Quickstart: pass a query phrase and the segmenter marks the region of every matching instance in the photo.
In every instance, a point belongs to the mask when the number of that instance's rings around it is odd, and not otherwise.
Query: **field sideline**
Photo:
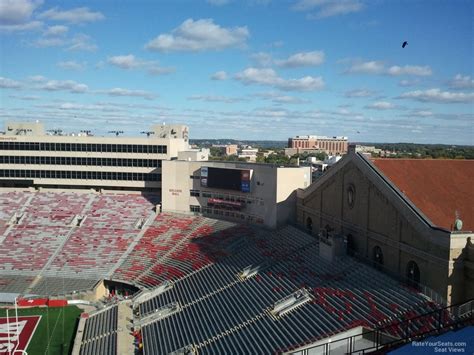
[[[28,355],[54,355],[69,354],[72,348],[76,331],[78,319],[82,311],[76,306],[54,308],[38,307],[18,310],[18,316],[38,315],[42,317],[30,342],[27,349]],[[6,317],[6,309],[0,309],[0,317]],[[14,309],[9,311],[10,319],[15,317]]]

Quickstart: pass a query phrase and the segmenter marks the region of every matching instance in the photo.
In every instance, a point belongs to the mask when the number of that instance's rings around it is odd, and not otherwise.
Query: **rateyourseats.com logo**
[[[419,348],[419,347],[430,348],[431,351],[437,353],[464,353],[466,350],[467,343],[462,341],[457,342],[445,341],[447,342],[439,341],[413,341],[411,346]]]

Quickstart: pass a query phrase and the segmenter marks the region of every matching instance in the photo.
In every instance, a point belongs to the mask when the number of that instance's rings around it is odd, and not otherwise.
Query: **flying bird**
[[[408,44],[407,40],[406,42],[405,40],[402,45],[402,48],[405,48]]]

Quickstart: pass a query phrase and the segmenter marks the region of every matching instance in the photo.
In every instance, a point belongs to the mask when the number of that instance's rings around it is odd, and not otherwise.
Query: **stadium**
[[[6,306],[0,310],[0,354],[296,354],[390,352],[414,340],[473,329],[474,250],[471,243],[472,205],[466,202],[455,205],[462,217],[447,223],[433,214],[384,166],[352,151],[318,181],[312,182],[308,168],[207,161],[206,153],[188,148],[188,127],[181,125],[152,127],[153,135],[139,138],[79,136],[46,134],[41,124],[7,122],[5,134],[0,136],[0,303]],[[470,160],[464,167],[453,167],[451,177],[465,186],[473,172]],[[391,222],[402,227],[393,232]]]

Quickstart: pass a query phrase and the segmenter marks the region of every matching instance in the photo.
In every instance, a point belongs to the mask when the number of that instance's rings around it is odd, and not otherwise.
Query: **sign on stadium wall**
[[[15,316],[7,318],[0,318],[0,355],[7,355],[16,351],[20,352],[26,350],[40,321],[41,316],[19,316],[17,321]]]

